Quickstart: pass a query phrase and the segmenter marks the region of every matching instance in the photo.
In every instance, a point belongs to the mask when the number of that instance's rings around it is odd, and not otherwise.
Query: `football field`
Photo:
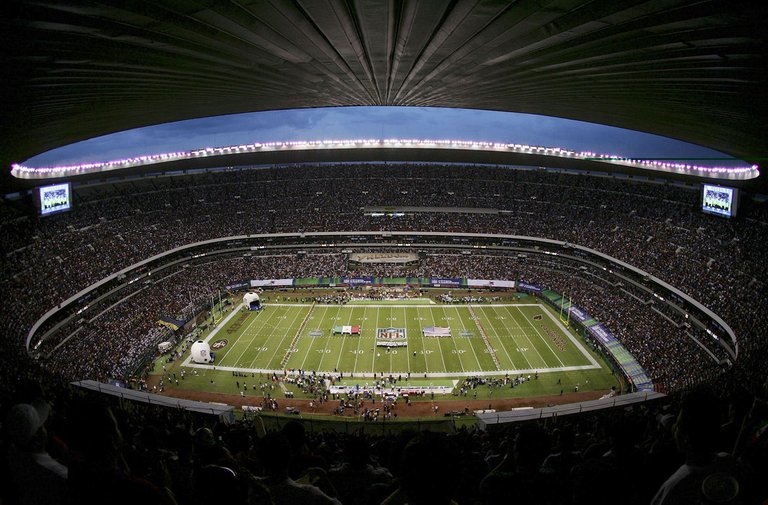
[[[253,312],[238,308],[228,315],[206,339],[216,356],[215,365],[199,365],[185,361],[184,366],[248,372],[282,372],[290,369],[328,373],[336,372],[358,376],[419,374],[431,377],[450,377],[474,375],[495,375],[597,369],[602,367],[584,347],[583,343],[545,306],[538,304],[496,304],[452,305],[416,304],[390,302],[337,305],[269,303],[263,310]],[[397,346],[385,347],[388,335],[397,335]],[[358,333],[348,334],[353,326]]]

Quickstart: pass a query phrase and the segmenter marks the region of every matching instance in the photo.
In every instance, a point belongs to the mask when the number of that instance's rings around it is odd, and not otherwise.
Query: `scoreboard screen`
[[[738,189],[734,188],[704,184],[702,196],[702,212],[730,218],[736,216],[738,200]]]
[[[62,183],[54,185],[45,186],[38,188],[40,216],[43,216],[65,211],[69,211],[72,207],[72,195],[70,183]]]

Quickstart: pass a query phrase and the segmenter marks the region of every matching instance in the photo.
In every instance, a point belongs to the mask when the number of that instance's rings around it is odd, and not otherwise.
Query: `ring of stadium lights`
[[[587,151],[578,152],[556,147],[531,146],[522,144],[454,140],[384,139],[356,139],[352,140],[327,140],[254,143],[220,147],[209,147],[193,150],[142,156],[104,162],[45,167],[30,167],[13,163],[11,172],[14,177],[27,180],[64,178],[192,159],[238,154],[283,151],[370,148],[389,149],[450,149],[537,155],[597,162],[643,170],[720,180],[749,180],[760,176],[758,165],[739,167],[711,167],[661,161],[637,159],[621,156],[595,153]]]

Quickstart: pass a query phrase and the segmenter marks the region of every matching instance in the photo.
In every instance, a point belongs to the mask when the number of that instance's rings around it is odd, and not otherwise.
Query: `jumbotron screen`
[[[735,217],[737,209],[738,190],[733,188],[704,184],[702,196],[702,212],[718,215],[724,217]]]
[[[49,186],[40,187],[39,190],[40,215],[43,216],[70,210],[72,206],[71,183],[62,183]]]

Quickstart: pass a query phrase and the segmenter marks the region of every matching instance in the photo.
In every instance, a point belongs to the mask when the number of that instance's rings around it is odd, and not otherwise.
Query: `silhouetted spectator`
[[[653,499],[653,505],[684,505],[696,503],[740,503],[739,494],[740,483],[735,461],[728,453],[716,453],[717,435],[720,424],[717,415],[717,411],[713,412],[714,398],[708,391],[699,389],[684,396],[674,429],[675,438],[678,448],[685,456],[685,462],[660,488]]]

